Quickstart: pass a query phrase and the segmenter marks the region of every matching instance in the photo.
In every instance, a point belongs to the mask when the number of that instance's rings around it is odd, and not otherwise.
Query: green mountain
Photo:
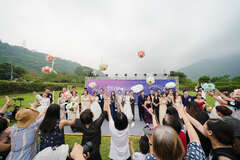
[[[203,75],[207,75],[211,77],[216,76],[230,75],[232,77],[239,75],[240,75],[240,65],[239,67],[240,61],[240,54],[233,54],[231,55],[230,55],[222,57],[216,57],[213,59],[208,59],[202,60],[196,63],[190,65],[186,67],[179,69],[179,71],[183,72],[190,78],[195,80],[199,78],[199,77]]]
[[[28,70],[35,70],[41,72],[41,68],[44,66],[51,66],[51,63],[47,62],[46,59],[47,54],[34,51],[32,51],[23,47],[10,45],[8,43],[4,43],[0,41],[0,63],[6,62],[9,63],[20,66]],[[74,71],[77,67],[81,66],[79,63],[68,60],[63,59],[61,58],[55,57],[55,64],[54,69],[58,72],[74,73]]]

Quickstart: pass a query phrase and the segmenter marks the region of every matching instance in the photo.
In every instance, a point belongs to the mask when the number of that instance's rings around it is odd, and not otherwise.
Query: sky
[[[147,72],[162,73],[164,69],[165,71],[176,70],[194,63],[202,59],[214,58],[229,55],[235,53],[240,53],[240,0],[200,0],[196,1],[190,0],[0,0],[0,40],[15,45],[22,45],[24,40],[26,48],[77,62],[83,65],[89,66],[98,69],[99,64],[108,64],[109,67],[106,73],[149,73]],[[140,59],[137,55],[138,50],[144,50],[146,55],[144,58]]]

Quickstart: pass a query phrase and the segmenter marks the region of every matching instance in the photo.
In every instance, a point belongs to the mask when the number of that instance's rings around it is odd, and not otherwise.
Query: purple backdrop
[[[146,80],[96,80],[92,79],[87,81],[87,85],[89,93],[92,94],[94,90],[98,91],[101,87],[102,88],[105,90],[109,90],[109,92],[114,91],[115,91],[117,96],[117,90],[122,90],[123,94],[125,94],[125,91],[130,90],[132,86],[139,85],[137,84],[143,85],[145,93],[145,95],[149,94],[151,88],[152,89],[155,91],[160,88],[162,91],[164,87],[168,82],[173,82],[177,84],[175,79],[157,79],[153,85],[150,85],[146,83]],[[92,82],[96,82],[96,86],[93,90],[90,86],[89,88],[89,84]],[[136,99],[140,93],[135,94]],[[176,88],[172,89],[175,90]],[[137,98],[136,101],[137,103]]]

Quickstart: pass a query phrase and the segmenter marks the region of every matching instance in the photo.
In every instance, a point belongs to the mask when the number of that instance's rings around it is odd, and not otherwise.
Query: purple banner
[[[128,91],[132,89],[135,93],[135,97],[137,98],[140,93],[139,92],[144,89],[145,95],[149,94],[151,88],[152,89],[155,91],[159,90],[160,88],[162,92],[165,86],[174,86],[172,90],[176,90],[176,85],[177,83],[175,79],[156,79],[154,84],[150,85],[146,83],[146,80],[102,80],[90,79],[92,80],[87,80],[87,85],[89,93],[92,94],[94,90],[99,91],[100,88],[104,88],[102,89],[107,90],[110,92],[114,90],[117,95],[117,91],[120,90],[121,90],[124,96],[126,90],[127,91]],[[175,83],[175,87],[174,85]]]

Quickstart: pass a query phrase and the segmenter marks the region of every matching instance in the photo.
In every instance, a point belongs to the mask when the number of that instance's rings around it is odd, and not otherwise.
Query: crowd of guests
[[[240,89],[232,93],[222,92],[216,89],[214,92],[204,92],[201,87],[197,91],[195,97],[189,96],[188,91],[184,91],[182,96],[176,91],[169,89],[167,93],[160,90],[151,90],[148,96],[142,90],[138,98],[138,107],[140,120],[145,122],[146,126],[143,129],[143,133],[139,141],[139,148],[140,152],[135,152],[132,143],[128,138],[130,127],[134,127],[135,115],[134,109],[135,99],[133,91],[126,91],[124,96],[120,89],[117,94],[100,89],[98,93],[95,91],[91,96],[85,88],[80,100],[75,86],[70,93],[65,87],[59,94],[58,103],[54,104],[54,96],[47,87],[43,94],[34,93],[36,100],[29,108],[20,109],[15,115],[16,123],[10,127],[10,121],[3,115],[11,105],[10,98],[6,96],[6,103],[0,110],[1,115],[0,120],[0,159],[15,160],[71,159],[80,160],[101,160],[100,146],[101,144],[101,127],[104,121],[107,120],[111,134],[111,138],[109,158],[115,160],[127,160],[131,159],[138,160],[179,160],[183,159],[192,160],[202,160],[209,159],[218,160],[227,159],[238,160],[240,156],[240,95]],[[79,132],[83,133],[81,144],[75,144],[71,150],[65,142],[64,133],[64,126],[72,126],[77,124]],[[208,112],[210,107],[206,102],[206,95],[213,97],[216,101],[211,113]],[[38,147],[38,133],[40,136],[40,144]]]

